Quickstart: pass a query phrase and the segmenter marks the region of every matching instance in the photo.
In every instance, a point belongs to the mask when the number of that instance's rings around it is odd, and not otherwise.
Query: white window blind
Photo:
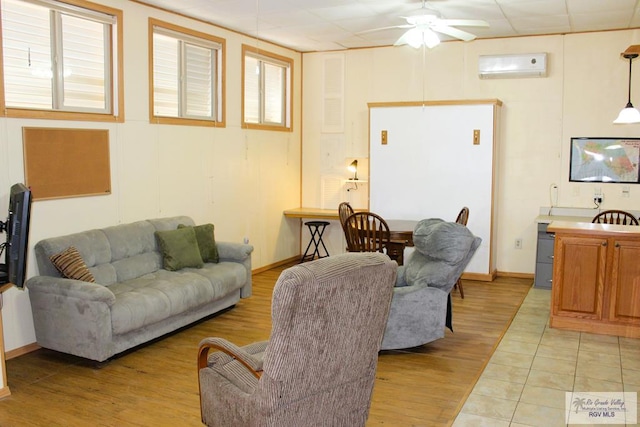
[[[221,99],[218,95],[221,83],[218,70],[222,49],[221,44],[158,26],[154,26],[153,43],[153,71],[154,115],[158,116],[216,121],[220,121]]]
[[[246,56],[245,59],[244,82],[244,121],[250,123],[260,123],[261,116],[260,113],[260,63],[257,58]]]
[[[3,51],[6,107],[81,112],[112,113],[111,89],[112,85],[112,36],[115,17],[98,12],[51,1],[2,0]]]
[[[161,116],[178,117],[179,73],[178,40],[170,37],[164,36],[160,34],[154,34],[154,50],[153,63],[154,71],[153,75],[154,79],[154,106],[155,114]]]
[[[63,83],[62,102],[65,107],[76,108],[87,108],[101,110],[106,110],[107,93],[105,93],[105,83],[108,79],[109,73],[108,61],[105,50],[105,41],[109,36],[107,28],[104,24],[64,14],[60,16],[62,23],[62,47],[63,65],[62,70],[63,78],[58,80]]]
[[[269,123],[284,125],[284,111],[285,113],[284,102],[286,93],[285,86],[285,71],[284,67],[268,63],[264,63],[263,69],[264,73],[264,122]]]
[[[186,95],[185,104],[185,115],[193,117],[212,117],[213,109],[213,87],[214,53],[212,49],[208,49],[185,43],[185,61],[186,65],[184,81],[185,85],[184,94]]]

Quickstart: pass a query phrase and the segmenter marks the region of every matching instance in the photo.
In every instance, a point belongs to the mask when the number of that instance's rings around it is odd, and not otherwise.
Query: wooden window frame
[[[226,78],[226,40],[219,37],[186,28],[153,18],[149,18],[148,36],[149,42],[149,123],[158,124],[183,125],[192,126],[219,127],[226,127],[226,90],[225,86]],[[220,45],[221,54],[217,68],[218,72],[218,77],[215,82],[216,86],[215,90],[218,95],[219,99],[215,100],[217,107],[217,120],[196,119],[192,118],[161,116],[155,114],[154,83],[154,54],[153,43],[154,27],[159,27],[175,33],[180,33],[192,38],[196,38],[215,43]]]
[[[6,117],[17,118],[89,121],[106,122],[124,122],[125,115],[124,104],[123,29],[123,12],[120,10],[84,0],[66,0],[62,1],[54,0],[53,3],[64,3],[81,8],[114,16],[117,23],[111,26],[112,37],[110,61],[111,79],[110,85],[111,91],[111,112],[107,113],[81,112],[6,107],[5,96],[2,32],[2,23],[0,19],[0,113]],[[113,30],[115,26],[116,33],[114,38]]]
[[[243,43],[242,48],[242,66],[241,101],[242,105],[241,112],[242,127],[249,129],[293,132],[293,86],[294,64],[293,59],[247,45]],[[289,71],[285,83],[285,121],[284,125],[275,125],[264,123],[254,123],[245,121],[245,63],[247,55],[260,58],[271,59],[276,63],[286,63]],[[263,101],[260,100],[261,106]]]

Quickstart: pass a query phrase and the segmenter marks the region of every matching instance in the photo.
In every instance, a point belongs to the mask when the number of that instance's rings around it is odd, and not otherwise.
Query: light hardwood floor
[[[241,301],[235,308],[98,366],[85,360],[42,349],[7,361],[7,375],[12,395],[0,401],[0,427],[45,426],[201,426],[196,368],[196,354],[199,341],[207,336],[220,336],[242,345],[268,338],[270,330],[270,304],[272,288],[283,268],[278,268],[254,275],[254,292],[252,297]],[[446,426],[453,422],[498,342],[531,286],[533,280],[500,278],[490,283],[464,280],[465,300],[455,290],[453,294],[453,333],[447,330],[445,338],[420,347],[404,351],[384,351],[380,355],[368,426]]]

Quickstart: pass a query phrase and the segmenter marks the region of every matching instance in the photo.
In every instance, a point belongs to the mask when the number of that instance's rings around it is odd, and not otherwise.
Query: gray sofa
[[[27,280],[37,342],[42,347],[102,362],[117,354],[166,334],[236,304],[240,298],[251,297],[251,259],[252,245],[216,241],[220,262],[205,262],[201,268],[183,268],[176,271],[163,269],[163,256],[156,237],[156,231],[176,230],[180,224],[194,226],[193,219],[183,216],[142,221],[42,240],[34,246],[39,275]],[[50,257],[70,247],[76,248],[94,278],[96,283],[65,278],[51,262]]]
[[[444,337],[445,326],[451,327],[450,292],[481,243],[481,238],[473,235],[469,229],[462,225],[437,219],[425,219],[418,222],[413,233],[415,251],[410,254],[403,266],[398,268],[396,285],[393,296],[388,320],[381,348],[383,350],[402,349],[418,346]]]

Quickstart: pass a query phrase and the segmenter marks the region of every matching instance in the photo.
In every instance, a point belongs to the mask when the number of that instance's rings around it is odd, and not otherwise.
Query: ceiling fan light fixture
[[[432,48],[436,46],[440,43],[440,40],[438,36],[434,31],[430,30],[424,30],[423,33],[423,39],[424,43],[428,48]]]
[[[408,31],[403,35],[398,40],[395,44],[396,45],[408,44],[412,47],[417,49],[424,45],[430,48],[437,46],[440,42],[439,38],[435,32],[429,29],[414,28]]]

